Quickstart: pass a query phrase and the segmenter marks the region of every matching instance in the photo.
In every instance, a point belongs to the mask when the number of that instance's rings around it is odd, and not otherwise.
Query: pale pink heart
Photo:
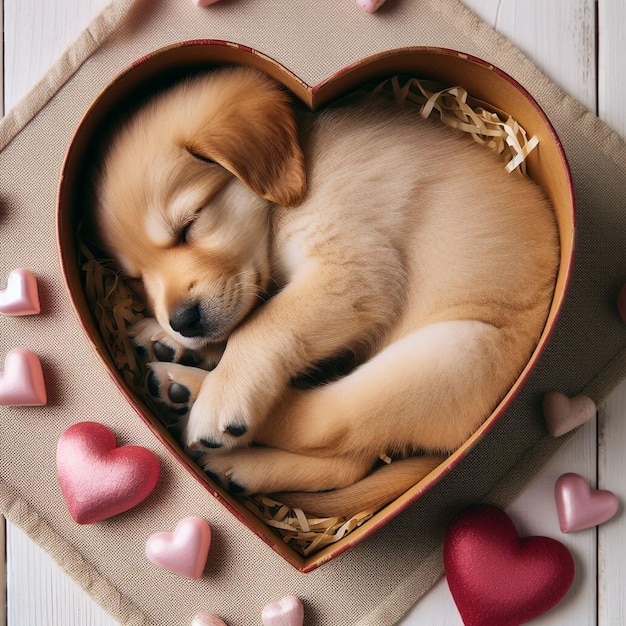
[[[566,433],[589,421],[596,413],[596,406],[593,400],[587,396],[581,395],[571,398],[559,392],[549,392],[544,396],[542,405],[544,417],[548,430],[552,436],[557,437],[561,436]]]
[[[203,612],[194,616],[191,626],[227,626],[224,621],[217,616],[213,614]]]
[[[79,524],[95,523],[127,511],[143,501],[153,490],[157,483],[160,471],[159,459],[154,453],[140,446],[117,446],[115,436],[109,428],[96,422],[80,422],[67,429],[60,437],[57,447],[57,468],[59,483],[71,516]]]
[[[4,371],[0,373],[0,405],[15,406],[41,406],[47,404],[47,395],[42,366],[38,356],[30,350],[19,348],[10,351],[5,358]]]
[[[38,291],[37,280],[34,274],[28,270],[19,268],[12,271],[8,276],[6,289],[0,291],[0,313],[12,316],[21,316],[38,314],[40,311],[40,304]]]
[[[369,13],[373,13],[376,11],[384,4],[385,0],[357,0],[357,4],[364,10]]]
[[[266,605],[262,612],[262,621],[264,626],[302,626],[304,621],[304,608],[300,599],[294,596],[286,596],[277,602]]]
[[[209,524],[201,518],[192,516],[181,520],[173,533],[165,532],[157,533],[150,536],[146,544],[145,552],[148,559],[159,567],[192,579],[199,579],[202,575],[208,556],[211,540],[211,530]]]
[[[583,477],[574,473],[566,473],[558,478],[555,484],[555,497],[561,532],[568,533],[594,527],[607,521],[615,515],[619,507],[619,502],[615,494],[607,490],[592,490]]]

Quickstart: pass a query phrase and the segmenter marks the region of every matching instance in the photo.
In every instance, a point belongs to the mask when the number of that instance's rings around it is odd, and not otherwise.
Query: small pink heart
[[[596,413],[596,406],[593,400],[587,396],[581,395],[571,398],[559,392],[550,392],[544,395],[542,406],[544,417],[548,430],[552,436],[557,437],[561,436],[566,433],[589,421]]]
[[[203,612],[194,616],[191,626],[227,626],[224,621],[217,616],[213,614]]]
[[[19,348],[10,351],[5,358],[4,371],[0,373],[0,405],[15,406],[41,406],[47,404],[47,393],[41,363],[37,355],[30,350]]]
[[[101,521],[131,509],[145,499],[155,488],[160,472],[159,459],[154,453],[140,446],[123,446],[118,448],[113,432],[104,425],[94,422],[81,422],[70,427],[61,435],[57,447],[57,469],[60,486],[71,516],[78,524],[89,524]]]
[[[163,532],[151,535],[146,544],[145,552],[148,559],[159,567],[192,579],[199,579],[202,575],[208,556],[211,540],[211,530],[209,524],[203,519],[196,517],[188,517],[181,520],[173,533]]]
[[[264,626],[302,626],[304,621],[304,608],[300,599],[294,596],[287,596],[276,602],[265,606],[262,612],[262,621]]]
[[[559,477],[555,484],[555,497],[561,532],[566,533],[573,532],[593,527],[608,521],[615,515],[619,507],[619,502],[615,494],[607,490],[592,490],[582,476],[575,473],[566,473]]]
[[[40,311],[40,304],[38,291],[37,280],[34,274],[28,270],[19,268],[12,271],[9,275],[7,281],[7,287],[0,291],[0,313],[12,316],[21,316],[38,314]]]

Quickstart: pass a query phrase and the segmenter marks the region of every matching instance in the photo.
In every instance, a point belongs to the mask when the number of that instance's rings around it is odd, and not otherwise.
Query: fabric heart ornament
[[[19,348],[10,351],[5,358],[4,371],[0,373],[0,405],[13,406],[39,406],[47,404],[47,394],[42,366],[38,356],[30,350]]]
[[[582,476],[574,473],[566,473],[559,477],[555,484],[555,498],[561,532],[567,533],[594,527],[607,521],[615,515],[619,507],[619,502],[615,494],[607,490],[592,490]]]
[[[20,268],[11,272],[8,277],[6,289],[0,291],[0,313],[7,315],[16,316],[34,315],[40,313],[40,305],[37,282],[35,275],[28,270]]]
[[[558,603],[572,584],[575,573],[574,561],[569,551],[558,541],[545,537],[531,537],[520,539],[513,523],[505,512],[493,506],[483,505],[468,509],[457,516],[448,528],[444,543],[444,565],[449,587],[465,626],[516,626],[534,619]]]
[[[266,605],[262,612],[262,622],[264,626],[302,626],[304,621],[304,608],[300,599],[294,596],[286,596],[277,602]]]
[[[587,396],[581,395],[571,398],[560,392],[549,392],[544,396],[542,404],[544,417],[548,430],[552,436],[558,437],[588,422],[596,413],[596,406],[593,400]]]
[[[159,478],[160,466],[158,456],[145,448],[133,445],[117,447],[115,436],[109,428],[96,422],[81,422],[67,429],[60,438],[57,447],[57,469],[60,486],[71,516],[78,524],[89,524],[101,521],[131,509],[142,501],[153,491]]]
[[[198,517],[188,517],[181,520],[173,533],[165,532],[157,533],[150,536],[146,544],[145,552],[148,559],[159,567],[192,579],[199,579],[202,575],[208,556],[211,540],[211,530],[209,524],[204,520]]]

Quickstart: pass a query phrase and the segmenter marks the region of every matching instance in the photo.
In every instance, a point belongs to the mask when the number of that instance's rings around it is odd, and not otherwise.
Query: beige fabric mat
[[[305,601],[307,625],[385,625],[395,623],[441,575],[441,536],[451,515],[461,507],[487,498],[503,505],[511,501],[538,468],[562,443],[546,436],[539,408],[542,393],[555,388],[569,394],[585,391],[599,402],[626,373],[626,329],[615,311],[615,297],[626,276],[624,221],[626,206],[626,146],[620,138],[540,73],[518,50],[476,18],[457,0],[399,1],[374,16],[359,12],[349,0],[320,3],[307,0],[232,0],[202,10],[186,0],[119,0],[107,8],[35,89],[0,125],[0,282],[17,266],[31,268],[39,278],[43,314],[25,318],[0,317],[0,360],[13,347],[26,346],[42,357],[50,401],[45,408],[0,407],[0,511],[42,545],[71,577],[123,624],[185,625],[198,610],[214,610],[232,626],[257,624],[264,604],[293,593]],[[557,128],[571,162],[579,205],[579,238],[576,269],[565,308],[552,341],[530,381],[504,417],[461,465],[413,506],[372,537],[310,574],[299,574],[212,499],[190,475],[176,464],[125,401],[95,356],[72,311],[62,281],[55,241],[55,193],[64,153],[83,112],[105,84],[132,61],[165,44],[195,38],[220,38],[250,45],[288,66],[311,85],[358,59],[389,48],[414,45],[434,45],[458,49],[486,59],[515,77],[537,98]],[[140,444],[152,449],[162,459],[162,477],[156,491],[136,509],[99,524],[81,527],[70,520],[56,480],[55,451],[58,436],[74,422],[96,420],[113,428],[122,444]],[[186,515],[200,515],[211,522],[215,534],[206,575],[199,581],[189,581],[153,567],[143,556],[144,542],[153,531],[170,530]]]

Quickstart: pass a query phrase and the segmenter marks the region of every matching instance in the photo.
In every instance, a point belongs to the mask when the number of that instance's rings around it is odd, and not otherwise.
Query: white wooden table
[[[574,554],[578,572],[575,583],[563,602],[534,622],[546,626],[619,626],[626,623],[624,564],[626,560],[626,516],[622,511],[610,522],[598,528],[569,535],[561,535],[552,502],[553,484],[560,474],[571,471],[584,475],[592,485],[613,491],[626,503],[626,454],[626,384],[621,385],[599,410],[599,418],[586,425],[537,477],[509,511],[522,535],[541,534],[560,539]],[[527,53],[555,81],[626,138],[626,0],[465,0],[465,3]],[[115,626],[115,622],[61,572],[51,560],[19,530],[0,519],[0,626]],[[4,111],[12,107],[31,87],[107,0],[3,0],[4,40],[3,77]],[[427,595],[402,622],[403,626],[463,626],[444,580]],[[6,564],[2,546],[6,541]]]

